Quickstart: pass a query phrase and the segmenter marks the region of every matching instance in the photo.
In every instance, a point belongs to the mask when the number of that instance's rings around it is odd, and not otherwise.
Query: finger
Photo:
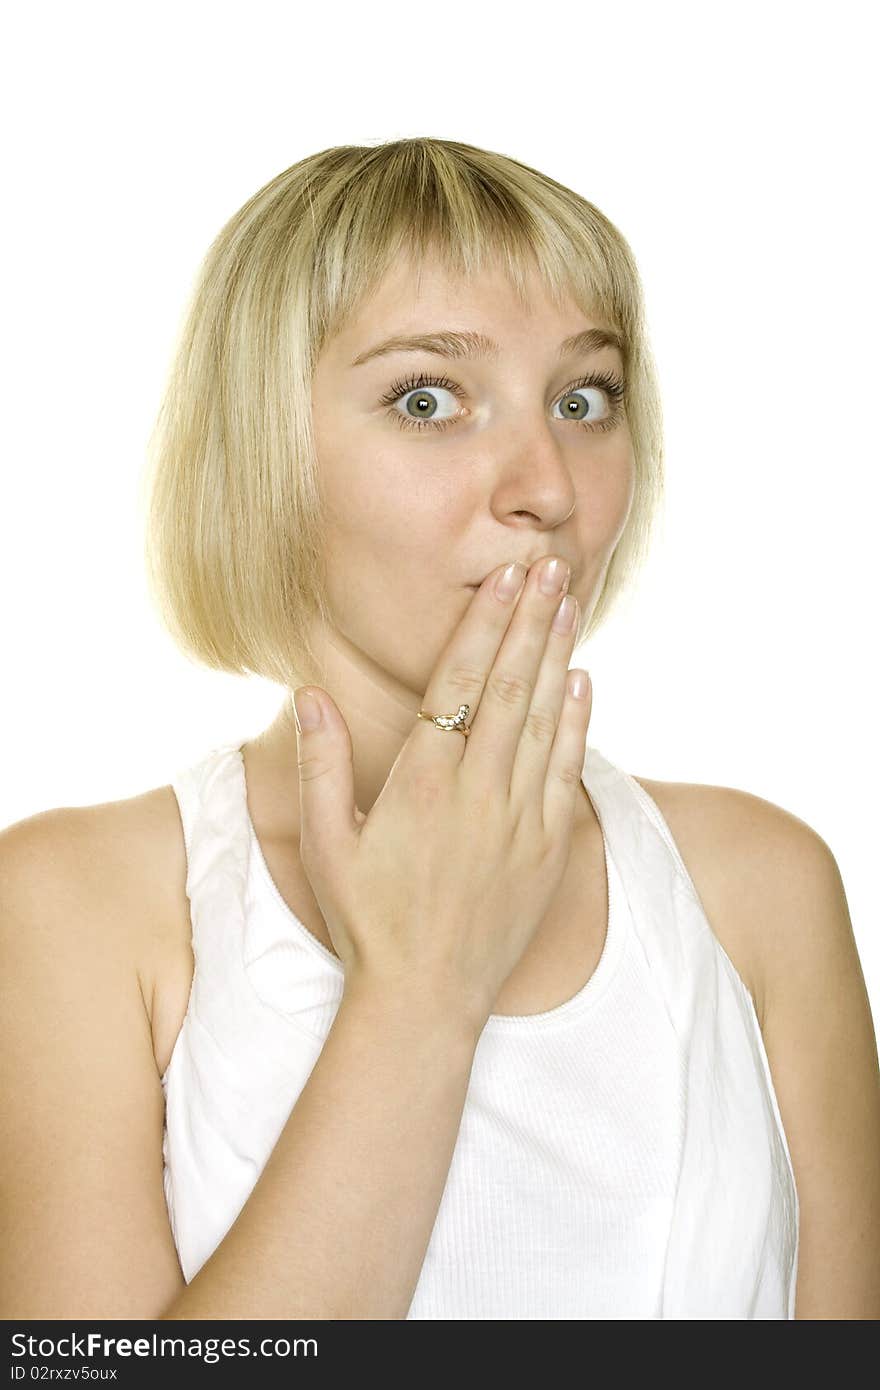
[[[511,772],[509,793],[512,801],[521,807],[534,807],[536,815],[540,815],[551,754],[564,707],[569,663],[578,633],[579,606],[576,597],[569,593],[560,602],[551,622],[530,705],[526,715]]]
[[[575,808],[583,775],[588,730],[592,711],[592,683],[588,673],[578,668],[567,672],[565,700],[550,757],[543,797],[543,828],[548,838],[565,846],[569,841],[573,825]],[[581,678],[580,693],[575,694],[577,678]]]
[[[355,805],[353,749],[350,731],[337,705],[327,691],[318,687],[301,687],[294,691],[293,706],[297,730],[300,806],[301,814],[300,853],[312,863],[336,854],[365,818]]]
[[[540,560],[530,571],[514,616],[489,673],[468,742],[463,768],[479,782],[502,786],[509,791],[524,726],[534,695],[552,621],[570,579],[567,563],[552,556]]]
[[[463,704],[467,706],[466,723],[471,723],[484,691],[487,678],[509,625],[528,572],[524,565],[513,562],[492,571],[483,582],[437,663],[425,693],[423,707],[426,712],[443,716],[456,716]],[[417,758],[432,761],[443,759],[451,767],[458,766],[463,756],[466,744],[465,736],[457,730],[439,730],[429,720],[417,719],[406,748]],[[512,593],[499,590],[498,583],[509,569],[513,586]]]

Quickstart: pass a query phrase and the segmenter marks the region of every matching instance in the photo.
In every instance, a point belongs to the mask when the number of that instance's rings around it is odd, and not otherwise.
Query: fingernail
[[[568,685],[569,693],[575,698],[581,700],[586,699],[590,683],[590,679],[588,674],[582,670],[576,669],[570,672],[568,679]]]
[[[527,573],[526,569],[520,562],[515,562],[507,566],[496,582],[496,592],[499,597],[510,599],[516,596],[523,584]]]
[[[321,706],[319,701],[309,692],[302,690],[294,691],[293,704],[295,718],[299,732],[309,731],[317,727],[321,721]]]
[[[577,608],[577,602],[576,597],[570,594],[562,599],[553,621],[553,630],[560,634],[570,632],[574,625]]]
[[[555,557],[544,563],[539,575],[539,587],[544,594],[554,594],[560,592],[569,576],[569,567]]]

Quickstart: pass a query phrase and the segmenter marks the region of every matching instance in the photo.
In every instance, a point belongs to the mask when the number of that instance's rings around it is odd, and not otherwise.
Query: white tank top
[[[539,1014],[490,1017],[478,1041],[451,1164],[408,1319],[793,1319],[800,1216],[793,1169],[752,997],[709,925],[692,881],[657,805],[637,782],[588,746],[581,776],[603,831],[609,900],[606,940],[599,964],[585,986],[560,1006]],[[167,1108],[163,1141],[165,1199],[184,1278],[189,1283],[222,1240],[247,1200],[322,1049],[342,995],[344,967],[288,908],[270,876],[249,816],[240,743],[216,748],[173,779],[185,836],[195,969],[187,1011],[162,1083]]]

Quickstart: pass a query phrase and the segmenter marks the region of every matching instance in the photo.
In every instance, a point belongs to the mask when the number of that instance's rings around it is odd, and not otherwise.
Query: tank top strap
[[[193,1001],[195,1015],[204,1020],[224,1014],[243,1015],[253,1007],[242,959],[247,917],[247,892],[250,850],[244,773],[239,741],[214,747],[196,763],[177,772],[171,783],[178,802],[187,855],[186,895],[189,901],[194,962]]]
[[[690,995],[680,989],[682,976],[706,946],[711,946],[711,930],[694,887],[670,831],[657,806],[635,779],[612,763],[595,748],[588,748],[584,778],[601,814],[609,845],[618,867],[633,918],[652,973],[657,978],[673,1026],[679,1037],[685,1038],[692,1018]]]
[[[681,1319],[739,1317],[745,1291],[737,1283],[738,1271],[761,1270],[761,1281],[748,1291],[753,1317],[763,1317],[761,1309],[788,1302],[788,1318],[794,1317],[799,1214],[794,1172],[753,998],[713,930],[661,809],[638,782],[592,748],[584,764],[588,786],[598,803],[631,910],[633,925],[683,1054],[686,1095],[681,1167],[667,1253],[662,1317]],[[738,1251],[738,1270],[717,1256],[723,1250]]]

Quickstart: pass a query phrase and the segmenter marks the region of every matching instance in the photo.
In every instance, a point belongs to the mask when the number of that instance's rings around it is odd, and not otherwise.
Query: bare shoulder
[[[791,811],[743,789],[717,785],[635,779],[655,802],[670,829],[712,927],[752,995],[763,1032],[775,974],[783,968],[790,941],[782,926],[786,921],[796,924],[804,882],[825,871],[833,860],[829,847],[813,828]]]
[[[0,1226],[0,1307],[6,1317],[65,1319],[86,1317],[153,1318],[170,1305],[183,1285],[164,1193],[163,1162],[164,1097],[157,1068],[151,1014],[153,983],[170,957],[173,845],[162,835],[168,797],[160,791],[113,804],[52,808],[0,829],[0,1049],[4,1062],[4,1122],[0,1127]]]
[[[174,789],[170,785],[154,788],[133,797],[91,805],[53,808],[32,815],[0,830],[0,876],[23,906],[32,905],[27,919],[52,931],[60,921],[81,938],[91,939],[100,950],[127,964],[135,977],[147,1019],[156,1038],[162,1011],[168,1008],[170,980],[185,973],[188,953],[191,968],[189,909],[185,891],[186,853]]]

